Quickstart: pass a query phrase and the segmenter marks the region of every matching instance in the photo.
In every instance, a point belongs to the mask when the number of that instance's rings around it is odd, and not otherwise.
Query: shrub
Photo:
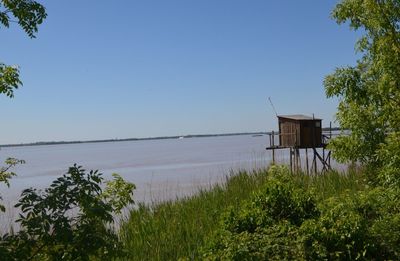
[[[243,203],[237,212],[233,208],[223,213],[220,229],[210,237],[210,244],[203,250],[204,258],[211,260],[297,260],[301,259],[314,260],[400,260],[400,190],[396,187],[377,187],[361,186],[363,190],[355,191],[353,189],[339,190],[337,194],[328,198],[313,195],[319,191],[314,191],[315,185],[333,187],[330,183],[338,180],[321,176],[317,179],[307,179],[308,185],[303,188],[304,180],[298,176],[291,175],[283,168],[275,168],[270,169],[268,181],[249,201]],[[359,188],[359,183],[354,185]]]
[[[246,231],[239,233],[234,233],[226,231],[222,234],[218,235],[218,240],[211,244],[209,248],[204,254],[204,259],[209,260],[292,260],[297,260],[304,259],[304,254],[301,243],[298,236],[298,227],[295,226],[286,221],[284,221],[270,226],[257,228],[253,233]]]
[[[372,260],[370,259],[398,260],[400,256],[400,203],[398,191],[382,187],[377,187],[372,189],[361,191],[356,194],[344,194],[333,197],[320,203],[321,215],[318,219],[312,219],[303,223],[300,230],[304,240],[305,251],[309,259]]]
[[[307,259],[314,260],[324,259],[351,260],[365,258],[369,252],[370,239],[368,235],[367,224],[366,220],[358,213],[354,209],[351,202],[341,202],[342,199],[332,198],[326,201],[321,216],[317,219],[310,219],[303,223],[300,230],[304,240],[304,245]]]
[[[289,173],[288,169],[283,167],[274,166],[269,169],[269,177],[264,185],[258,192],[254,194],[250,201],[244,203],[239,211],[235,212],[233,208],[229,210],[222,215],[222,224],[221,229],[212,236],[210,244],[204,251],[204,257],[211,260],[251,260],[270,259],[274,260],[291,259],[298,259],[304,256],[298,234],[298,227],[305,220],[319,215],[313,193],[297,186],[296,185],[293,178]]]
[[[74,165],[67,173],[53,182],[50,187],[42,191],[31,188],[24,190],[16,207],[20,207],[22,212],[17,221],[21,227],[20,231],[16,234],[3,234],[0,246],[0,252],[2,260],[88,260],[95,257],[106,259],[123,255],[123,249],[117,235],[112,226],[114,213],[118,213],[126,204],[133,203],[132,196],[133,184],[124,182],[118,175],[114,175],[114,181],[108,183],[104,195],[101,185],[103,179],[99,171],[91,171],[87,173],[82,167]]]

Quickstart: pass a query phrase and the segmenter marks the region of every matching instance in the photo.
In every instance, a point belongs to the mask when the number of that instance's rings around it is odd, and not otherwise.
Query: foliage
[[[223,227],[227,230],[232,232],[239,233],[246,231],[251,233],[260,227],[265,227],[277,222],[284,220],[294,225],[299,225],[306,219],[317,215],[315,199],[312,193],[296,186],[293,181],[287,173],[289,173],[288,169],[284,167],[272,166],[269,171],[269,176],[264,186],[256,193],[252,196],[252,200],[238,211],[230,209],[226,212],[223,223]]]
[[[227,179],[226,183],[213,186],[208,189],[203,189],[192,196],[164,202],[155,202],[148,205],[141,204],[136,208],[130,211],[129,216],[122,225],[120,231],[122,240],[129,255],[125,260],[177,260],[185,257],[189,260],[201,260],[200,250],[207,242],[207,236],[217,229],[221,225],[217,222],[222,212],[228,208],[231,208],[233,212],[241,206],[241,202],[249,198],[265,181],[267,177],[267,173],[264,169],[259,171],[249,172],[240,171],[231,176]]]
[[[211,243],[208,250],[204,254],[203,258],[206,260],[235,260],[239,261],[246,260],[299,260],[304,259],[304,254],[302,250],[301,243],[299,241],[298,228],[286,221],[282,221],[274,225],[257,228],[254,232],[244,231],[240,233],[233,233],[229,231],[222,231]]]
[[[45,8],[39,3],[35,1],[29,0],[0,0],[0,23],[5,27],[9,27],[11,22],[17,22],[28,35],[29,37],[33,38],[36,36],[34,35],[38,30],[38,26],[43,22],[47,15]]]
[[[132,198],[132,191],[137,188],[133,183],[129,183],[125,182],[121,176],[114,172],[112,175],[114,179],[110,181],[106,181],[106,187],[102,193],[103,198],[109,202],[113,207],[114,212],[119,214],[124,207],[130,204],[133,204],[134,202]]]
[[[334,150],[334,156],[342,162],[359,161],[378,170],[383,166],[386,168],[382,174],[385,182],[391,182],[398,179],[389,177],[398,173],[400,161],[394,158],[393,155],[398,155],[400,146],[392,144],[398,143],[400,130],[400,2],[396,0],[377,1],[373,0],[342,0],[336,7],[331,15],[340,24],[347,22],[352,29],[361,31],[363,35],[357,43],[356,48],[361,55],[356,66],[350,66],[336,69],[334,73],[326,77],[324,83],[327,97],[337,96],[340,100],[338,108],[337,118],[342,128],[350,130],[350,134],[339,137],[333,140],[330,147]]]
[[[14,66],[6,66],[5,64],[1,63],[0,64],[0,93],[2,93],[11,98],[14,97],[14,89],[17,89],[22,83],[19,78],[19,71],[18,67]]]
[[[0,25],[7,28],[10,26],[10,23],[18,23],[20,26],[30,38],[35,38],[35,34],[38,30],[38,26],[42,23],[47,16],[46,10],[42,5],[35,1],[29,0],[0,0]],[[17,89],[22,83],[19,77],[19,68],[16,66],[8,66],[0,62],[0,92],[11,98],[14,96],[14,89]]]
[[[3,260],[88,260],[95,257],[106,259],[122,255],[122,245],[112,226],[113,220],[113,215],[128,203],[132,202],[132,191],[126,190],[135,188],[133,184],[125,183],[118,175],[114,175],[114,181],[108,182],[104,195],[101,186],[103,179],[99,171],[91,171],[87,173],[82,167],[75,165],[69,169],[68,173],[57,179],[48,188],[43,191],[31,188],[24,190],[16,207],[20,207],[22,212],[17,221],[21,227],[20,231],[16,234],[7,234],[3,236],[0,246],[0,252]],[[123,199],[123,204],[115,200],[119,198]],[[123,188],[120,192],[117,188]]]
[[[221,217],[220,227],[209,238],[210,244],[203,249],[203,257],[209,260],[382,260],[398,260],[400,256],[400,196],[398,188],[358,186],[356,181],[352,183],[358,190],[345,189],[346,183],[341,182],[343,188],[328,196],[321,196],[315,188],[320,188],[322,183],[328,188],[333,186],[327,183],[336,182],[327,175],[316,177],[302,177],[302,175],[291,175],[283,168],[275,168],[267,182],[250,200],[243,202],[237,211],[226,211]],[[349,176],[354,180],[357,176]],[[260,205],[260,198],[263,199]]]
[[[331,198],[323,204],[324,211],[320,218],[308,220],[301,226],[301,233],[305,239],[304,245],[307,258],[311,260],[326,259],[352,260],[366,257],[370,242],[367,229],[367,220],[351,208],[351,202],[342,202],[343,198]]]
[[[141,205],[130,212],[129,218],[125,221],[120,230],[122,240],[129,255],[125,260],[201,260],[205,259],[232,260],[236,258],[246,260],[286,259],[299,260],[306,258],[305,245],[305,234],[300,229],[304,223],[324,216],[326,209],[322,206],[334,198],[340,197],[337,202],[347,197],[361,199],[351,206],[359,206],[355,211],[369,220],[376,220],[368,223],[372,232],[372,227],[376,227],[377,241],[383,242],[385,236],[386,249],[394,249],[396,239],[391,243],[389,239],[393,232],[388,230],[386,235],[379,233],[378,220],[382,220],[380,227],[387,224],[396,225],[395,220],[385,224],[382,217],[395,214],[399,201],[393,193],[389,198],[384,197],[386,189],[369,193],[372,188],[365,177],[363,169],[351,168],[347,173],[331,172],[314,176],[302,175],[290,175],[285,167],[276,166],[265,170],[250,172],[240,172],[229,177],[225,184],[214,186],[208,190],[203,190],[191,197],[160,203],[154,203],[150,205]],[[278,205],[285,209],[285,215],[280,214]],[[385,204],[391,211],[378,208]],[[274,211],[265,208],[273,205]],[[286,218],[279,220],[275,215]],[[256,199],[263,204],[255,203]],[[279,201],[283,198],[286,203]],[[269,192],[273,195],[264,195]],[[388,202],[392,202],[390,208]]]
[[[287,168],[286,167],[272,166],[269,171],[268,179],[264,185],[248,202],[244,203],[239,211],[227,211],[222,217],[221,228],[210,241],[211,242],[204,254],[207,259],[214,260],[265,260],[300,259],[304,254],[299,243],[298,228],[306,219],[317,217],[319,213],[316,208],[316,202],[312,191],[306,190],[296,185]]]
[[[5,162],[6,166],[4,166],[0,167],[0,183],[4,183],[8,188],[10,185],[9,181],[13,176],[17,175],[14,173],[16,172],[10,171],[10,169],[19,164],[24,164],[25,162],[24,160],[20,160],[13,158],[9,158],[5,160]],[[0,202],[0,211],[3,212],[5,211],[5,207]],[[2,200],[2,198],[0,195],[0,200]]]

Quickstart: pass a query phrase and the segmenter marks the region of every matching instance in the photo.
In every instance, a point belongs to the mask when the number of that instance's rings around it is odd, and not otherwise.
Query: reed
[[[128,254],[126,260],[177,260],[182,257],[191,260],[201,259],[200,253],[202,248],[207,242],[207,237],[220,226],[219,221],[222,213],[229,207],[239,209],[242,202],[250,198],[254,192],[258,191],[261,186],[267,182],[268,170],[264,169],[251,172],[241,171],[229,174],[225,183],[216,185],[208,189],[203,189],[193,196],[164,202],[147,205],[141,204],[130,212],[128,216],[122,223],[120,230],[120,234]],[[294,180],[308,189],[313,189],[321,200],[345,191],[358,191],[363,189],[365,185],[361,174],[355,170],[346,174],[334,171],[333,172],[312,176],[308,176],[300,173],[293,175]]]

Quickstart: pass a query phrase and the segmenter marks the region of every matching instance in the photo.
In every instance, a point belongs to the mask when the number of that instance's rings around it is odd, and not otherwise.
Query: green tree
[[[107,181],[103,192],[103,179],[101,174],[96,171],[87,172],[79,166],[73,165],[68,172],[53,182],[50,187],[43,191],[32,188],[24,190],[18,203],[15,207],[20,208],[21,212],[17,221],[20,225],[20,230],[16,233],[0,235],[0,260],[91,260],[95,259],[108,260],[123,254],[123,247],[113,226],[115,214],[120,214],[122,209],[128,205],[134,203],[132,198],[135,185],[124,181],[118,174],[113,174],[113,180]],[[45,9],[42,5],[35,1],[29,0],[0,0],[0,26],[8,28],[11,23],[18,23],[30,38],[34,38],[39,26],[47,16]],[[8,66],[0,62],[0,93],[12,98],[15,90],[22,84],[19,78],[19,70],[17,66]],[[10,158],[5,161],[6,166],[0,168],[0,181],[9,186],[9,179],[16,174],[9,169],[25,161]],[[0,211],[5,211],[4,206],[0,204]]]
[[[9,180],[14,176],[16,175],[15,172],[11,171],[12,168],[17,165],[25,163],[25,161],[24,160],[20,160],[13,158],[7,158],[5,162],[6,166],[0,167],[0,183],[4,183],[8,188],[10,185]],[[0,212],[5,212],[5,206],[0,203]],[[1,194],[0,196],[0,200],[2,200]]]
[[[8,28],[12,23],[17,23],[26,33],[31,38],[35,38],[35,34],[38,30],[38,26],[42,23],[47,16],[46,10],[42,5],[35,1],[29,0],[0,0],[0,27],[4,27]],[[14,89],[17,89],[22,83],[19,78],[19,68],[16,66],[9,66],[0,62],[0,92],[11,98],[14,96]]]
[[[31,38],[35,38],[35,34],[38,30],[38,26],[42,23],[47,16],[46,10],[42,5],[35,1],[29,0],[0,0],[0,28],[3,27],[9,28],[12,23],[17,23],[26,33]],[[8,66],[0,61],[0,93],[12,98],[14,97],[14,90],[23,84],[22,83],[19,77],[19,70],[18,66]],[[21,160],[10,158],[5,161],[6,167],[0,167],[0,182],[4,183],[9,187],[9,180],[12,176],[16,176],[14,172],[10,171],[11,168],[18,164],[24,163],[25,162]],[[0,204],[0,211],[5,211],[4,206]]]
[[[358,161],[379,171],[381,179],[384,183],[394,184],[400,180],[400,160],[399,156],[400,150],[400,0],[343,0],[333,10],[332,17],[340,24],[346,23],[353,29],[361,32],[362,36],[356,44],[356,50],[362,55],[356,65],[336,69],[334,73],[326,77],[324,83],[327,97],[338,97],[340,101],[338,106],[337,119],[343,129],[349,129],[351,134],[342,136],[333,140],[330,145],[334,152],[335,157],[341,162]]]
[[[113,226],[114,220],[114,215],[120,213],[121,209],[127,205],[133,203],[132,196],[134,185],[123,181],[121,177],[114,174],[114,180],[107,182],[104,190],[102,189],[103,175],[97,171],[86,172],[82,167],[74,165],[67,173],[54,181],[48,188],[43,191],[31,188],[24,190],[17,206],[21,208],[22,213],[19,214],[20,231],[15,234],[4,234],[0,243],[0,255],[2,260],[91,260],[96,257],[102,260],[110,260],[115,257],[123,255],[123,247]]]

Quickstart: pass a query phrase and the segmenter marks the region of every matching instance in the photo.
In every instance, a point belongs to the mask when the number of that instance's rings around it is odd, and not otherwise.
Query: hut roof
[[[315,118],[308,116],[300,114],[295,114],[293,115],[278,115],[278,118],[282,118],[296,120],[320,120],[322,119],[316,118]]]

